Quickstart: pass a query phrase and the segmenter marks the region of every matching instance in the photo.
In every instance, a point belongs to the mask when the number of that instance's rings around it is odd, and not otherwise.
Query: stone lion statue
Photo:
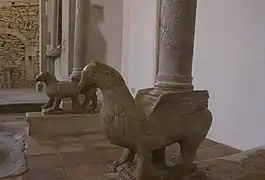
[[[85,98],[84,102],[80,106],[79,99],[79,93],[77,88],[78,84],[78,81],[61,81],[57,80],[57,78],[50,73],[48,72],[42,72],[34,79],[38,82],[43,82],[45,85],[44,89],[46,94],[49,98],[48,102],[42,107],[43,110],[48,112],[55,111],[61,111],[63,110],[59,107],[62,99],[71,97],[72,103],[72,109],[76,110],[81,108],[82,109],[86,108],[91,100],[93,101],[93,107],[96,108],[97,104],[96,92],[96,88],[86,89],[86,91],[83,91],[82,94],[85,94]]]
[[[166,166],[166,164],[161,157],[159,161],[154,161],[160,157],[165,147],[174,143],[179,143],[181,147],[181,153],[178,162],[182,167],[191,168],[195,168],[193,162],[196,156],[196,151],[206,136],[212,123],[212,115],[207,107],[209,95],[207,91],[182,91],[175,93],[166,93],[162,94],[158,97],[154,97],[149,93],[153,88],[138,91],[135,99],[134,99],[119,72],[107,65],[96,61],[92,61],[86,65],[82,72],[78,87],[79,91],[91,87],[96,86],[102,91],[103,97],[103,102],[100,113],[103,131],[112,143],[125,148],[124,153],[120,160],[115,163],[114,168],[126,163],[133,163],[134,156],[137,154],[137,162],[134,174],[136,180],[148,180],[153,179],[151,167],[156,164],[157,167]],[[172,99],[176,100],[172,105]]]

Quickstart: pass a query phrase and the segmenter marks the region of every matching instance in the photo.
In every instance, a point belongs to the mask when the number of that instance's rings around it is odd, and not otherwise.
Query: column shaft
[[[76,0],[68,0],[70,1],[69,8],[69,41],[68,39],[69,47],[69,65],[68,69],[69,71],[69,75],[71,74],[73,69],[74,53],[74,46],[75,30],[75,21],[76,7],[75,9],[76,5]]]
[[[58,39],[58,0],[51,0],[52,2],[51,22],[51,49],[55,49],[56,48],[58,44],[57,45]]]
[[[156,88],[161,89],[193,89],[192,80],[192,65],[193,55],[194,37],[196,14],[197,0],[161,0],[160,19],[160,41],[158,69],[158,72],[156,76]]]
[[[56,48],[58,44],[58,13],[59,2],[56,0],[51,0],[51,20],[50,24],[51,26],[50,39],[51,45],[50,47],[52,50]],[[53,74],[55,73],[54,66],[54,61],[50,59],[48,59],[48,71]]]
[[[48,28],[47,30],[48,24],[48,17],[46,14],[45,8],[46,6],[46,1],[44,0],[39,0],[39,33],[40,31],[39,40],[39,67],[40,65],[39,70],[40,72],[44,72],[47,71],[47,65],[45,57],[46,50],[48,42]]]
[[[79,77],[83,68],[84,67],[87,56],[88,45],[89,25],[89,20],[90,4],[90,0],[76,0],[76,13],[75,20],[74,47],[74,58],[73,71],[71,75],[71,76],[75,76]]]

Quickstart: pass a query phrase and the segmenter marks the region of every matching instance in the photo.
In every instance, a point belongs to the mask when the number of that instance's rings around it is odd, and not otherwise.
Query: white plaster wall
[[[101,60],[110,65],[119,71],[121,71],[121,65],[122,43],[122,0],[91,0],[91,4],[96,4],[100,5],[104,7],[103,12],[104,10],[104,21],[99,25],[100,31],[97,30],[97,28],[90,28],[90,35],[89,39],[90,43],[88,53],[90,59]],[[61,80],[67,80],[69,72],[68,67],[68,62],[71,63],[71,59],[67,61],[70,58],[63,58],[55,62],[55,75]],[[63,18],[63,27],[65,27],[63,30],[63,40],[69,39],[68,34],[69,36],[68,25],[69,17],[65,16]],[[63,11],[65,11],[67,16],[69,9],[69,5],[68,0],[64,0],[63,7]],[[92,13],[91,18],[94,18],[93,15]],[[90,61],[87,58],[86,62]],[[72,71],[70,69],[70,74]]]
[[[122,69],[122,73],[125,78],[130,89],[134,95],[136,91],[141,88],[151,87],[154,81],[155,67],[156,45],[156,11],[157,7],[156,0],[144,0],[146,1],[138,0],[123,0],[123,34]]]
[[[264,9],[265,5],[265,0],[198,0],[198,7],[195,44],[194,71],[193,70],[194,79],[194,84],[197,89],[208,89],[211,97],[210,102],[210,107],[214,116],[213,126],[209,135],[210,138],[233,146],[242,149],[246,149],[256,147],[261,145],[265,145],[265,84],[265,53],[264,49],[265,45],[265,13]]]
[[[242,149],[246,149],[256,147],[261,145],[265,145],[265,112],[264,108],[265,98],[265,49],[264,51],[265,43],[265,13],[264,9],[265,5],[265,0],[198,0],[198,9],[196,31],[193,73],[194,79],[194,84],[196,89],[208,89],[210,94],[210,107],[214,116],[214,120],[213,125],[208,137],[214,140]],[[129,87],[137,89],[152,86],[155,66],[155,24],[156,0],[136,0],[132,1],[128,0],[124,0],[123,39],[122,64],[122,72],[126,79]]]
[[[122,13],[123,15],[122,8],[123,0],[91,0],[91,3],[94,4],[102,5],[104,8],[104,21],[100,26],[100,28],[105,39],[107,43],[107,52],[105,62],[109,65],[110,65],[119,71],[121,71],[121,65],[122,43]]]

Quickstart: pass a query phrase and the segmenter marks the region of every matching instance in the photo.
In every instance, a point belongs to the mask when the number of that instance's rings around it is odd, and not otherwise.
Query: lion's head
[[[47,84],[48,84],[53,81],[57,81],[57,80],[51,73],[47,72],[41,72],[37,77],[36,75],[35,81],[39,82],[43,82]]]

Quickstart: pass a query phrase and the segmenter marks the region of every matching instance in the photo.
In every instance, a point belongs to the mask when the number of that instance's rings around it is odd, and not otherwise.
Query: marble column
[[[75,15],[76,1],[74,0],[58,0],[60,1],[59,6],[59,12],[62,14],[59,14],[59,23],[58,34],[59,34],[58,38],[58,42],[59,46],[54,50],[56,51],[51,52],[50,55],[56,55],[57,57],[54,56],[55,60],[55,76],[56,76],[58,80],[64,81],[68,81],[73,69],[73,63],[74,43],[74,39],[75,19]],[[60,39],[60,35],[61,37],[61,42]],[[60,30],[61,28],[61,32],[60,34]]]
[[[51,24],[50,39],[50,43],[51,41],[50,47],[52,50],[57,48],[58,42],[58,4],[59,6],[58,0],[51,0],[51,19],[50,26]],[[48,63],[48,72],[54,74],[54,61],[50,59],[47,59]]]
[[[57,61],[59,61],[59,65],[58,69],[60,70],[60,75],[63,80],[69,80],[69,75],[72,73],[73,69],[74,46],[74,41],[75,21],[75,17],[76,1],[74,0],[63,0],[62,3],[62,47],[61,58]]]
[[[62,3],[62,18],[63,16],[62,23],[62,42],[63,44],[61,57],[59,61],[59,66],[61,78],[65,81],[70,80],[69,77],[71,74],[73,70],[74,49],[74,42],[75,22],[75,21],[76,0],[63,0]],[[61,103],[61,108],[70,109],[72,105],[72,103],[70,99],[63,99]]]
[[[39,30],[40,34],[39,39],[39,66],[40,64],[39,71],[41,72],[43,72],[47,71],[47,66],[45,56],[46,50],[48,43],[48,28],[47,30],[48,24],[48,17],[46,14],[46,0],[39,0],[39,15],[40,13],[39,20]]]
[[[160,13],[159,22],[160,29],[159,32],[160,38],[159,43],[159,47],[157,67],[157,74],[155,78],[155,88],[150,93],[147,97],[158,100],[157,98],[162,95],[169,93],[177,94],[181,91],[189,90],[193,90],[192,77],[192,72],[193,50],[194,42],[195,24],[196,16],[197,0],[161,0],[159,13]],[[153,161],[161,163],[161,162],[165,162],[165,148],[158,150],[154,151],[153,156]],[[171,99],[171,102],[167,103],[175,103],[179,101],[179,99]],[[196,101],[194,98],[192,101]]]
[[[158,66],[158,72],[156,76],[156,82],[155,87],[158,89],[174,90],[193,89],[192,78],[192,66],[193,54],[194,38],[195,26],[196,14],[197,0],[161,0],[160,19],[160,42]]]
[[[85,64],[86,59],[88,58],[87,53],[88,45],[89,25],[90,2],[90,1],[91,0],[76,0],[76,8],[75,23],[74,42],[74,54],[73,71],[71,75],[71,76],[78,77],[81,75],[81,72]]]
[[[48,65],[47,60],[45,56],[47,50],[47,46],[49,42],[48,25],[48,16],[46,10],[47,1],[45,0],[39,0],[39,39],[39,72],[47,72],[48,70]],[[43,83],[39,82],[36,85],[36,90],[38,91],[42,91],[44,86]]]

